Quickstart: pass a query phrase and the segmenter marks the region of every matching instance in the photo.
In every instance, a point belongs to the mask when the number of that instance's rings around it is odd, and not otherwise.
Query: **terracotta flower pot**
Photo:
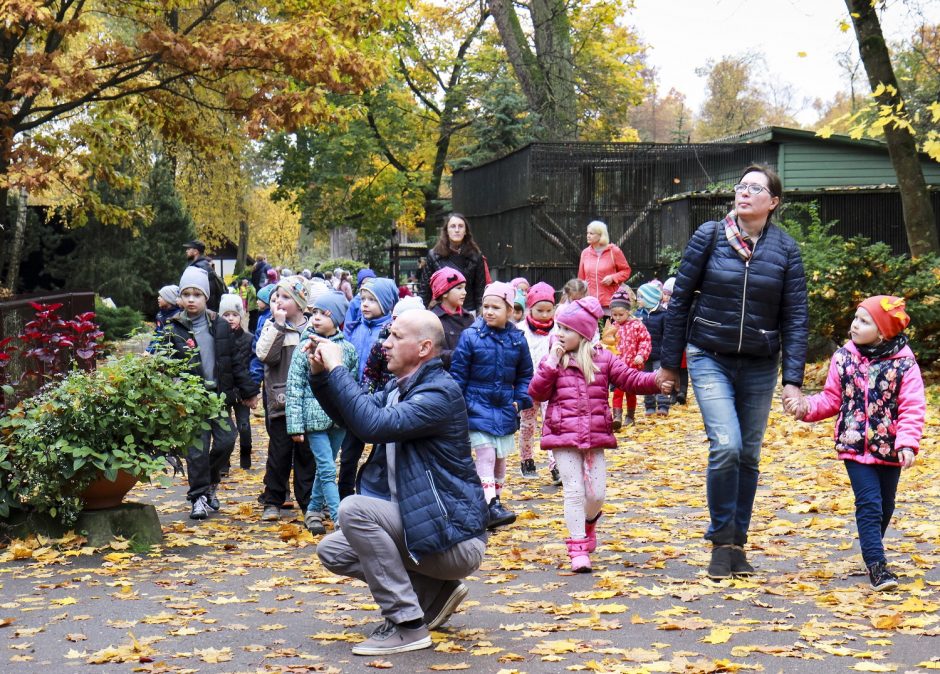
[[[137,476],[121,470],[114,481],[107,480],[103,475],[91,483],[80,495],[84,504],[83,510],[98,510],[116,507],[122,503],[126,495],[138,481]]]

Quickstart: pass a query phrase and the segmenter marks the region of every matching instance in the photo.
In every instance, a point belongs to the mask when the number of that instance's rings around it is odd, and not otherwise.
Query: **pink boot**
[[[585,520],[586,539],[588,542],[587,552],[594,552],[597,544],[596,533],[596,527],[597,523],[600,518],[602,513],[599,512],[593,520]]]
[[[571,561],[572,571],[579,573],[588,573],[592,571],[591,562],[589,555],[589,541],[586,537],[585,539],[566,539],[569,557]]]

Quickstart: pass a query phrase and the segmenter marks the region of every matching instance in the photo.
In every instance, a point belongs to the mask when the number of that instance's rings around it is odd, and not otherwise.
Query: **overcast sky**
[[[843,34],[838,23],[849,18],[844,0],[635,0],[635,9],[628,14],[627,21],[650,47],[647,61],[657,68],[661,95],[674,88],[685,94],[690,108],[697,113],[704,98],[705,79],[694,72],[709,59],[718,60],[724,56],[754,51],[763,52],[767,64],[766,76],[793,86],[799,99],[830,99],[836,91],[849,89],[847,77],[837,63],[838,55],[853,46],[852,58],[858,59],[853,29]],[[887,10],[882,16],[882,27],[889,40],[910,36],[914,27],[920,23],[910,6],[899,0],[889,0]],[[930,23],[940,23],[940,1],[920,0],[916,3]],[[808,106],[797,118],[804,123],[812,123],[818,115]],[[863,85],[868,82],[860,69]]]

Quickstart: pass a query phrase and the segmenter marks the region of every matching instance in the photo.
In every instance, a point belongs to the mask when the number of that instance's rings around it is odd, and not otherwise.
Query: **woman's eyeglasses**
[[[733,189],[735,193],[741,193],[746,190],[750,195],[757,195],[764,191],[770,192],[769,188],[762,185],[753,183],[749,184],[740,183],[735,185]]]

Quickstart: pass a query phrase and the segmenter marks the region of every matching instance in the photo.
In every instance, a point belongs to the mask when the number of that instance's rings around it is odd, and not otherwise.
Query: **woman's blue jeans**
[[[325,504],[329,510],[331,519],[335,525],[338,521],[338,512],[340,500],[337,482],[336,457],[345,435],[345,429],[332,427],[328,430],[307,432],[307,440],[316,462],[316,475],[311,492],[311,496],[307,510],[315,512],[322,510]]]
[[[861,551],[865,565],[869,567],[876,563],[886,561],[882,539],[893,515],[897,488],[901,471],[900,466],[870,465],[848,460],[844,461],[855,497],[855,513]]]
[[[746,543],[758,480],[760,452],[777,381],[780,357],[760,358],[714,354],[689,345],[687,349],[687,362],[692,385],[704,422],[710,445],[706,480],[710,522],[705,538],[717,545],[742,545]]]

